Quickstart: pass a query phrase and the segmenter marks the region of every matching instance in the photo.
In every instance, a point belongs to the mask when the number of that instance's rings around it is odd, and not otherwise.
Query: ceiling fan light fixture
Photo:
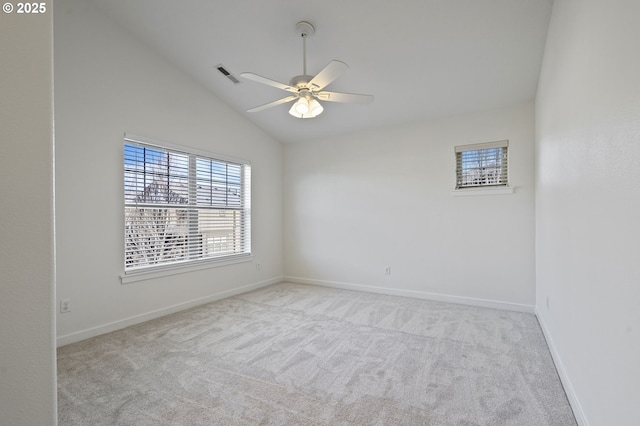
[[[295,109],[299,114],[304,115],[308,114],[310,109],[309,101],[308,99],[304,97],[300,97],[294,104]]]
[[[294,103],[291,107],[289,111],[289,114],[297,118],[303,118],[303,115],[297,112],[296,108],[296,104]]]
[[[310,112],[313,118],[319,115],[323,112],[324,108],[322,106],[316,99],[312,99],[310,103]]]
[[[293,104],[289,111],[289,114],[297,118],[314,118],[321,114],[324,109],[320,103],[314,98],[309,99],[301,97]]]

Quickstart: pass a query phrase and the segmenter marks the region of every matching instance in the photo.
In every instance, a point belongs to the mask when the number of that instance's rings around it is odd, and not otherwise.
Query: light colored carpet
[[[59,425],[475,425],[572,425],[576,424],[540,329],[534,315],[287,283],[281,283],[64,347],[58,349]]]

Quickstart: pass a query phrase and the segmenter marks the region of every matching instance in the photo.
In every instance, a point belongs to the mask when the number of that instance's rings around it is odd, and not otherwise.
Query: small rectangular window
[[[224,160],[186,149],[158,145],[139,141],[140,138],[125,137],[124,154],[125,273],[154,270],[171,266],[183,265],[250,255],[250,165],[246,162]]]
[[[456,189],[493,186],[508,186],[508,141],[502,141],[459,146],[455,146],[456,162]]]

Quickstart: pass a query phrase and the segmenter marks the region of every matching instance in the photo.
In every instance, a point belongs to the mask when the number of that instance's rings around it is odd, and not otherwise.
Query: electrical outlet
[[[255,267],[257,271],[260,271],[261,269],[261,264],[260,262],[256,262]]]
[[[389,276],[390,274],[391,276],[391,268],[390,266],[386,266],[385,269],[385,275]]]
[[[61,299],[60,302],[60,313],[67,313],[71,311],[70,300],[68,299]]]

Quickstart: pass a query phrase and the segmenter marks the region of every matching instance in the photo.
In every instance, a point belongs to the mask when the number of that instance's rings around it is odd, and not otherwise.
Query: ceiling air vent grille
[[[240,82],[240,81],[228,71],[225,69],[223,65],[219,65],[215,68],[222,74],[235,84],[241,83]]]

